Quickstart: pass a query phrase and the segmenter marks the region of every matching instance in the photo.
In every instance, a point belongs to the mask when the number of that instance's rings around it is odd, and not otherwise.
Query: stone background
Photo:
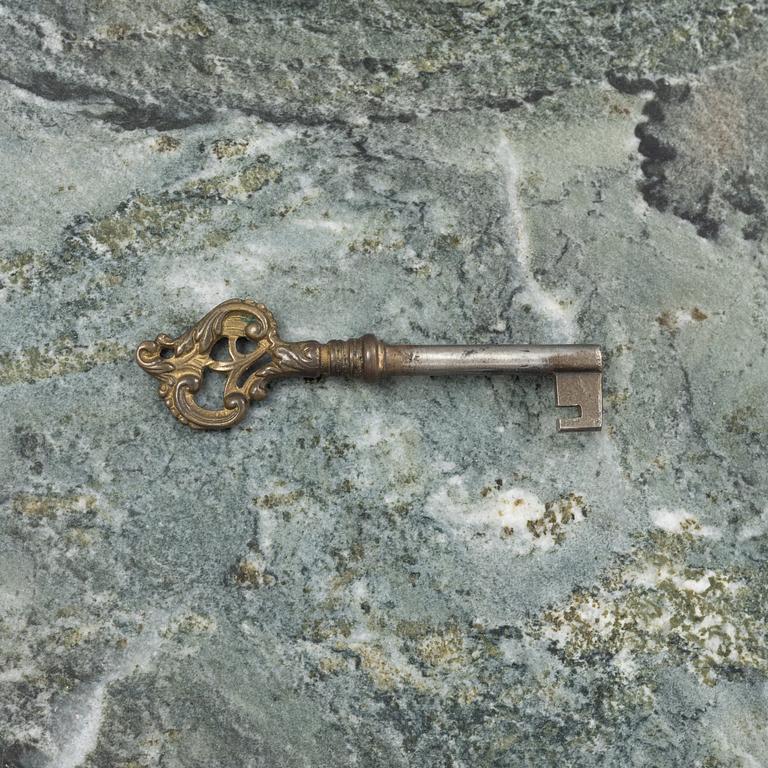
[[[292,2],[105,0],[83,3],[11,0],[0,5],[0,367],[0,764],[5,768],[279,766],[699,766],[768,766],[767,386],[768,76],[765,2],[676,1]],[[233,296],[251,296],[272,306],[286,339],[344,337],[370,331],[391,342],[581,341],[603,343],[608,358],[604,431],[558,436],[551,382],[500,378],[399,380],[375,385],[336,381],[282,383],[230,433],[196,433],[176,423],[130,356],[138,341],[162,331],[177,335],[218,302]]]

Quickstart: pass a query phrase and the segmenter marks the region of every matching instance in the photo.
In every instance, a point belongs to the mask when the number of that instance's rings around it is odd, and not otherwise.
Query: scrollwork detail
[[[136,359],[141,368],[159,381],[159,393],[169,409],[180,422],[199,429],[223,429],[235,425],[244,418],[251,400],[262,400],[267,396],[269,383],[276,378],[299,375],[310,377],[320,375],[320,345],[314,341],[286,342],[279,338],[274,317],[267,307],[248,299],[231,299],[217,306],[186,332],[176,338],[161,333],[155,339],[142,342],[136,352]],[[212,409],[201,406],[195,398],[201,387],[204,377],[212,371],[226,374],[222,408]],[[214,358],[211,353],[221,339],[227,339],[227,359]],[[254,348],[246,352],[240,351],[239,340],[249,342]]]

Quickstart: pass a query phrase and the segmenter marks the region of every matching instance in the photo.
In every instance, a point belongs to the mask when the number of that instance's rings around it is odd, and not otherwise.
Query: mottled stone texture
[[[730,768],[767,765],[768,347],[768,77],[764,2],[471,2],[294,3],[15,0],[0,5],[0,403],[0,766],[16,768],[262,767],[691,766]],[[230,433],[196,433],[176,423],[130,356],[138,341],[162,331],[177,335],[221,299],[253,297],[273,307],[286,339],[327,339],[373,331],[390,342],[582,341],[603,343],[607,356],[605,429],[599,434],[556,435],[551,381],[496,378],[401,380],[379,384],[287,381]]]

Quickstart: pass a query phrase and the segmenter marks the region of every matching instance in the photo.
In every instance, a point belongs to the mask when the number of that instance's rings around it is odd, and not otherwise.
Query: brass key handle
[[[271,380],[293,376],[313,378],[323,375],[360,377],[372,382],[386,375],[485,374],[508,373],[554,374],[557,406],[577,406],[581,411],[579,417],[558,419],[557,431],[596,430],[602,427],[602,352],[597,345],[388,345],[370,334],[347,340],[333,340],[323,344],[313,340],[289,342],[280,339],[273,315],[265,306],[247,299],[231,299],[217,306],[188,331],[176,338],[161,333],[154,341],[142,341],[136,352],[137,363],[160,382],[159,394],[179,421],[196,429],[225,429],[243,420],[251,401],[265,399]],[[207,370],[225,373],[223,408],[210,409],[200,406],[195,399]],[[223,356],[213,354],[221,341],[225,347]]]

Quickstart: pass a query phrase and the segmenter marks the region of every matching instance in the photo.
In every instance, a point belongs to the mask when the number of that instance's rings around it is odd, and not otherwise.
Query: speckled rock
[[[768,765],[768,568],[768,360],[766,36],[764,3],[459,2],[350,4],[210,2],[54,3],[41,1],[0,6],[0,218],[0,387],[4,417],[0,447],[0,764],[5,768],[134,768],[196,766],[697,766],[716,768]],[[491,378],[284,382],[230,433],[197,433],[175,422],[131,356],[137,343],[162,331],[177,335],[220,300],[250,296],[273,308],[285,339],[336,338],[372,331],[391,342],[601,342],[606,352],[605,429],[599,434],[557,435],[551,381]]]

